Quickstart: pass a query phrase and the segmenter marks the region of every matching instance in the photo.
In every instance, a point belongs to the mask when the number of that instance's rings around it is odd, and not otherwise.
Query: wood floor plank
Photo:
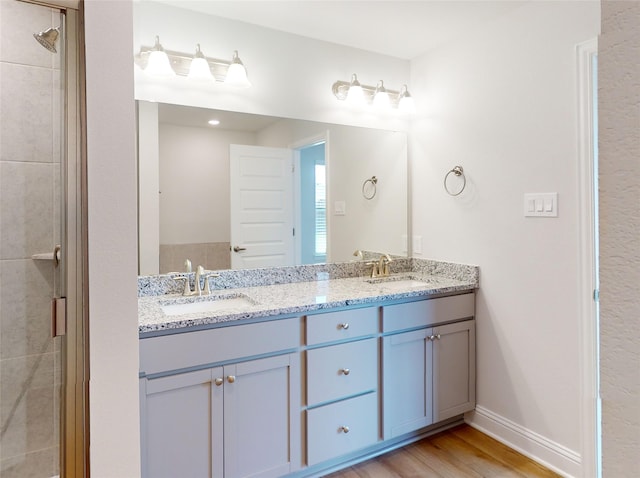
[[[435,470],[413,455],[409,453],[404,449],[399,449],[381,456],[377,458],[390,468],[391,468],[403,478],[442,478],[442,476]]]
[[[523,455],[467,425],[461,425],[373,459],[329,475],[330,478],[509,478],[560,478],[557,474],[545,468]]]
[[[490,455],[484,452],[453,434],[449,432],[439,434],[430,439],[433,445],[444,450],[480,474],[485,477],[504,478],[522,478],[525,476],[512,469],[503,463],[496,460]]]
[[[463,426],[451,430],[451,433],[472,445],[478,449],[492,456],[495,460],[504,464],[513,470],[517,471],[524,476],[534,478],[558,478],[560,475],[544,467],[518,452],[512,449],[483,433],[469,426]]]
[[[447,452],[435,446],[427,439],[405,447],[407,451],[415,456],[425,464],[435,470],[444,478],[482,478],[482,475],[478,473]]]
[[[369,461],[353,466],[352,468],[360,478],[403,478],[403,475],[399,474],[393,469],[384,464],[381,460],[369,460]]]

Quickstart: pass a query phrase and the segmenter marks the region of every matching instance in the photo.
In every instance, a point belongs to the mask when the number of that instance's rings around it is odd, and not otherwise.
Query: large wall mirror
[[[209,269],[249,268],[352,260],[356,249],[402,255],[407,255],[407,133],[176,105],[138,101],[139,205],[140,256],[139,271],[141,275],[183,270],[186,258]],[[217,125],[209,125],[210,120],[220,121]]]

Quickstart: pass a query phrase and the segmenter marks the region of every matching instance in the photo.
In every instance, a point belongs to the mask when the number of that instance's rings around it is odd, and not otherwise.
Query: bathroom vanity
[[[170,294],[140,296],[140,392],[143,477],[241,477],[322,476],[348,464],[391,449],[461,421],[462,415],[475,407],[475,338],[474,299],[479,271],[471,265],[452,269],[431,267],[408,260],[410,270],[377,280],[364,277],[342,277],[334,271],[316,273],[322,280],[272,284],[214,290],[211,296],[187,298]],[[217,300],[220,305],[204,310]]]

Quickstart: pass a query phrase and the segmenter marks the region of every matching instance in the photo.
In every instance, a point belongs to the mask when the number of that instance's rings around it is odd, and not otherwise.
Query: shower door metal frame
[[[57,9],[65,14],[64,57],[64,135],[61,141],[65,146],[61,160],[63,217],[61,281],[66,302],[66,330],[61,349],[63,382],[62,386],[60,430],[60,476],[64,478],[89,477],[89,366],[87,261],[87,220],[86,141],[84,136],[86,121],[83,14],[83,0],[20,0],[25,2]]]

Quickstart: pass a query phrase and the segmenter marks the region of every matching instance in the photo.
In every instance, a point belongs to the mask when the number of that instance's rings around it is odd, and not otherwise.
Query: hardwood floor
[[[389,453],[329,475],[328,478],[432,478],[491,478],[556,477],[560,476],[486,435],[467,425],[461,425]]]

